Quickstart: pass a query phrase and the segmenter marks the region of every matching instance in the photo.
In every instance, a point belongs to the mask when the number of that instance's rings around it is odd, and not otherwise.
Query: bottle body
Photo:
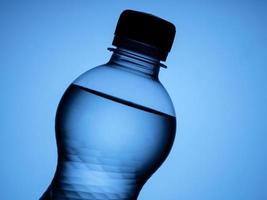
[[[166,158],[169,153],[173,143],[175,135],[176,121],[173,106],[165,90],[157,78],[156,64],[152,62],[151,66],[146,62],[146,73],[144,73],[144,63],[140,64],[140,60],[133,61],[126,55],[115,55],[108,64],[96,68],[84,74],[69,86],[62,98],[57,110],[56,123],[56,135],[58,150],[58,166],[52,183],[41,199],[63,200],[68,199],[117,199],[132,200],[136,199],[142,187],[147,180],[158,168]],[[160,104],[159,99],[164,99]],[[141,89],[138,84],[143,85]]]

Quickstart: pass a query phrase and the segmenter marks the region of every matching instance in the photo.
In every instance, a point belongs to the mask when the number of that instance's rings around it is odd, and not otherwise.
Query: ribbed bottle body
[[[145,182],[156,170],[166,158],[171,148],[174,139],[175,131],[175,117],[171,116],[143,106],[139,105],[96,91],[72,84],[65,93],[59,105],[56,120],[56,135],[58,146],[58,165],[56,173],[52,183],[43,199],[63,200],[68,199],[92,199],[103,200],[112,199],[121,200],[119,199],[129,200],[136,199],[140,190]]]

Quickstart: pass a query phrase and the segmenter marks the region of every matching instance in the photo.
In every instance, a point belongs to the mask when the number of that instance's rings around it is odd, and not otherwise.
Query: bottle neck
[[[125,48],[117,47],[119,48],[107,48],[111,51],[113,51],[113,53],[109,62],[109,63],[114,64],[115,64],[119,67],[134,73],[138,73],[142,75],[148,76],[154,79],[158,79],[158,76],[160,68],[162,65],[164,68],[164,65],[160,63],[159,59],[155,58],[135,52]]]

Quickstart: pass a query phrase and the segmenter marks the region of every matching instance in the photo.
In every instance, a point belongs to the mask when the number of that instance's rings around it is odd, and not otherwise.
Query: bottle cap
[[[165,61],[173,43],[174,38],[175,34],[175,26],[171,23],[165,20],[150,14],[136,11],[132,10],[126,10],[121,13],[116,27],[115,34],[112,45],[125,48],[157,58],[161,60]]]

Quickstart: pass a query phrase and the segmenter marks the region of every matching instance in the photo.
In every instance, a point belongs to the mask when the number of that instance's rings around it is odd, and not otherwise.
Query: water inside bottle
[[[58,149],[58,164],[55,176],[48,190],[41,199],[49,199],[58,200],[73,199],[77,200],[88,199],[96,199],[101,200],[114,199],[118,200],[122,199],[126,200],[136,199],[140,190],[145,182],[156,170],[166,158],[171,148],[175,134],[176,119],[172,116],[131,102],[80,86],[72,84],[65,93],[59,105],[56,120],[56,133]]]

